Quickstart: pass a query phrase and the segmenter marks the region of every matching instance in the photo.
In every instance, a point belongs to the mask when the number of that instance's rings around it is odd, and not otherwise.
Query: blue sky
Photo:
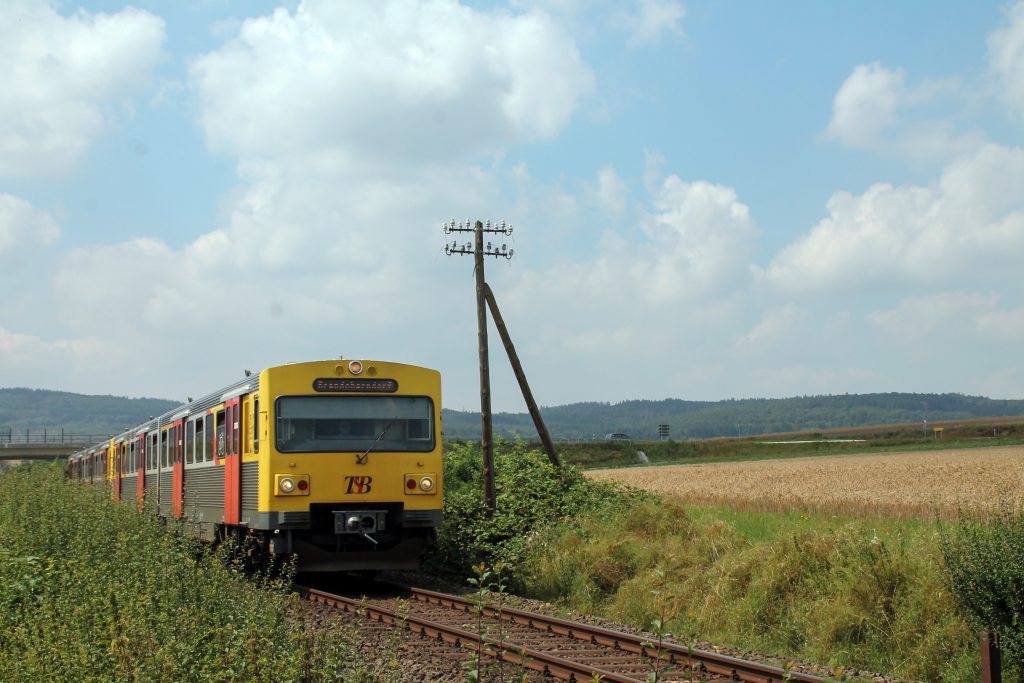
[[[673,397],[693,399],[883,391],[950,391],[1010,398],[1024,397],[1024,285],[1024,3],[944,2],[863,3],[514,0],[507,2],[271,2],[89,3],[13,0],[0,7],[0,71],[6,78],[0,121],[0,385],[173,398],[214,389],[250,368],[321,357],[386,358],[437,367],[444,373],[446,405],[470,410],[478,401],[471,261],[443,256],[441,224],[451,217],[511,220],[516,258],[487,264],[487,272],[541,404]],[[494,407],[521,411],[522,402],[493,335]]]

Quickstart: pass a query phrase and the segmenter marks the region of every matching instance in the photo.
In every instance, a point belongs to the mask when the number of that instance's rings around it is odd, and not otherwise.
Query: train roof
[[[204,413],[209,409],[222,403],[229,398],[258,390],[261,371],[255,371],[241,379],[231,383],[198,399],[181,404],[140,424],[126,429],[119,433],[111,435],[110,438],[82,449],[71,455],[69,460],[80,459],[94,449],[107,447],[111,439],[115,441],[124,441],[163,427],[173,421],[199,413]],[[310,365],[327,361],[335,362],[339,359],[321,359],[313,361],[306,361],[275,366],[270,366],[264,369],[301,365]],[[367,359],[362,361],[365,364],[384,361]],[[386,361],[391,364],[400,365],[404,364]],[[411,368],[420,366],[406,365]]]

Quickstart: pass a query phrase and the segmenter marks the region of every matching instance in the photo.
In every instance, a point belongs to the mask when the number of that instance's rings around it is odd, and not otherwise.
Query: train
[[[240,542],[254,567],[294,557],[299,572],[366,572],[415,568],[443,519],[443,477],[441,451],[441,377],[436,370],[400,363],[370,360],[320,360],[269,367],[258,372],[245,371],[243,378],[203,397],[185,403],[68,457],[67,476],[105,489],[113,499],[153,511],[203,540]]]

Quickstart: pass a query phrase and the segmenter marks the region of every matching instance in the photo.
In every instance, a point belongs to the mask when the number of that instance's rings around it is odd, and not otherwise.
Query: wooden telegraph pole
[[[511,258],[515,252],[505,244],[499,245],[484,244],[484,233],[512,235],[512,226],[503,223],[492,226],[489,220],[485,224],[480,221],[457,223],[453,220],[443,225],[444,234],[473,232],[474,238],[473,243],[458,244],[455,240],[445,245],[445,254],[474,255],[475,266],[476,300],[478,331],[482,433],[483,468],[485,503],[491,512],[497,507],[494,482],[493,437],[489,371],[489,359],[487,329],[487,309],[484,304],[490,307],[504,345],[543,444],[553,464],[559,466],[559,461],[529,387],[510,338],[502,320],[492,293],[485,280],[484,256]]]

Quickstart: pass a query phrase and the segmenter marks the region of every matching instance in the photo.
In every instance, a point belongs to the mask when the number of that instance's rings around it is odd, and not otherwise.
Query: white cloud
[[[101,362],[105,355],[105,345],[95,338],[61,339],[49,341],[31,334],[17,333],[0,326],[0,377],[4,378],[5,386],[49,386],[58,387],[76,375],[89,375],[97,369],[96,362]]]
[[[1005,102],[1020,116],[1024,117],[1024,2],[1018,2],[1006,8],[1007,25],[995,30],[988,36],[989,64],[998,81],[1000,93]]]
[[[515,14],[477,11],[450,0],[333,3],[326,0],[307,0],[293,12],[278,8],[272,15],[245,21],[235,39],[192,63],[191,74],[201,100],[203,126],[211,145],[242,157],[288,159],[315,154],[318,162],[338,169],[407,163],[440,165],[509,144],[551,138],[568,123],[580,99],[592,89],[593,79],[572,40],[542,11]]]
[[[615,213],[620,213],[625,209],[628,192],[625,183],[620,179],[612,165],[606,165],[600,169],[598,174],[597,197],[600,206]]]
[[[4,91],[0,103],[0,176],[17,177],[53,175],[64,172],[73,166],[104,127],[108,115],[104,108],[146,82],[158,59],[164,36],[164,21],[152,14],[129,7],[115,14],[92,14],[81,11],[70,17],[60,16],[47,1],[9,0],[0,5],[0,69],[4,74]]]
[[[948,373],[960,373],[980,386],[989,387],[995,384],[992,374],[999,369],[1014,373],[1024,370],[1016,351],[1024,340],[1024,308],[1003,304],[1004,294],[961,291],[941,291],[901,299],[894,307],[868,313],[864,319],[876,339],[875,345],[891,358],[903,358],[921,367],[932,367],[938,376]],[[1004,386],[996,395],[1007,396]]]
[[[827,205],[830,214],[805,235],[778,253],[766,268],[767,282],[788,291],[811,293],[817,291],[834,292],[843,287],[847,292],[900,283],[1004,282],[1006,277],[1014,277],[1024,256],[1024,198],[1019,189],[1024,186],[1024,150],[987,145],[972,155],[950,164],[933,187],[874,185],[859,197],[842,191],[833,195]]]
[[[109,330],[111,316],[130,322],[128,328],[147,327],[155,322],[171,322],[158,319],[154,311],[155,301],[162,292],[167,294],[170,279],[177,273],[181,261],[162,241],[152,238],[142,238],[115,245],[77,248],[70,252],[61,262],[54,279],[54,288],[62,309],[62,318],[77,330],[89,335],[103,336],[104,330]],[[88,273],[88,286],[83,286],[83,276]],[[208,309],[201,307],[196,309],[201,313]]]
[[[58,240],[61,232],[58,224],[49,214],[35,210],[28,202],[18,197],[0,192],[0,258],[12,252],[50,245]]]
[[[630,32],[632,42],[640,44],[657,42],[665,34],[682,35],[682,21],[686,14],[685,4],[676,0],[639,0],[636,13],[627,15],[625,23]]]
[[[938,105],[961,107],[972,98],[966,88],[956,79],[937,79],[909,85],[906,72],[902,69],[889,69],[876,62],[857,66],[841,86],[834,97],[832,118],[824,133],[825,137],[848,147],[899,155],[920,164],[946,160],[975,151],[986,142],[985,134],[977,130],[960,130],[954,125],[952,116],[935,118],[936,112],[928,110]]]
[[[857,66],[839,89],[834,99],[833,116],[826,130],[827,135],[850,147],[866,147],[875,145],[882,131],[896,123],[898,111],[904,106],[907,95],[905,71],[888,69],[877,62]]]
[[[757,231],[747,206],[739,201],[734,189],[702,181],[686,182],[675,176],[669,176],[652,202],[657,212],[642,226],[650,241],[643,249],[644,255],[640,277],[648,280],[648,293],[657,300],[677,300],[706,295],[715,295],[744,286],[749,280],[749,270]]]
[[[737,298],[746,292],[751,281],[750,264],[757,230],[747,208],[731,188],[702,181],[688,182],[671,175],[654,188],[649,210],[635,231],[605,230],[595,253],[589,257],[581,253],[572,260],[563,259],[509,281],[499,297],[508,299],[511,316],[525,315],[542,323],[535,344],[564,359],[567,354],[575,362],[596,361],[598,350],[626,352],[642,357],[663,353],[678,353],[681,344],[691,348],[704,344],[705,334],[679,339],[680,327],[695,326],[708,332],[735,316]]]
[[[923,296],[911,297],[901,300],[894,308],[870,312],[864,319],[876,330],[885,334],[889,340],[901,345],[920,346],[922,341],[937,335],[948,336],[962,333],[966,329],[977,328],[981,318],[990,318],[993,314],[1001,315],[996,308],[997,301],[995,296],[971,292],[942,292]]]
[[[781,342],[785,343],[794,338],[802,336],[800,328],[811,320],[811,314],[807,311],[794,304],[790,303],[766,311],[756,325],[739,336],[736,343],[739,348],[751,349],[756,348],[763,350],[767,347],[771,348]]]
[[[443,258],[440,222],[451,216],[487,217],[500,202],[502,168],[482,168],[473,163],[506,145],[551,137],[564,127],[593,81],[572,41],[543,13],[480,12],[447,0],[426,3],[398,0],[386,3],[303,2],[296,10],[244,21],[224,46],[193,61],[191,74],[209,144],[236,156],[241,185],[225,199],[223,224],[179,248],[152,237],[73,250],[58,266],[55,288],[57,306],[76,335],[108,335],[112,315],[125,322],[109,350],[128,371],[145,368],[154,354],[167,352],[194,357],[193,377],[226,363],[265,364],[340,353],[388,356],[393,346],[409,362],[441,363],[435,354],[419,358],[409,350],[408,335],[447,337],[453,333],[436,325],[437,303],[451,293],[473,295],[465,285],[465,269]],[[576,197],[546,190],[544,196],[570,213]],[[185,374],[167,380],[176,391],[187,391]],[[90,273],[89,287],[81,287],[80,273]],[[210,350],[210,333],[223,343]],[[259,333],[259,348],[247,343]]]

